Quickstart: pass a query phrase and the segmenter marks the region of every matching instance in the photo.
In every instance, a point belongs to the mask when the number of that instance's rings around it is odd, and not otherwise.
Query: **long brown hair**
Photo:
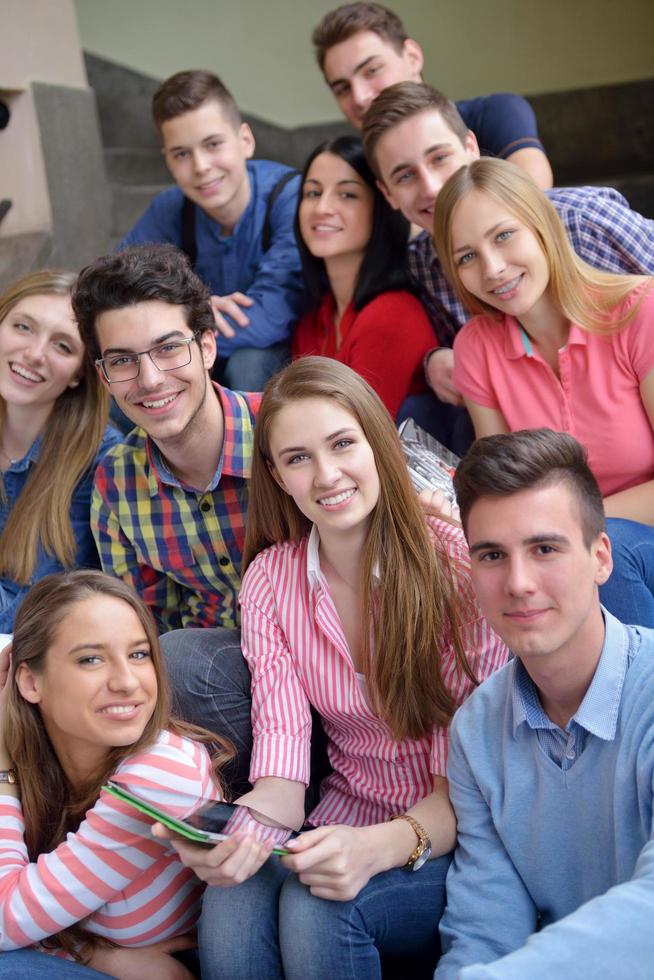
[[[504,206],[535,235],[548,263],[552,298],[565,317],[590,332],[605,332],[625,326],[637,310],[640,301],[632,305],[624,316],[617,321],[611,320],[610,314],[635,288],[648,281],[648,277],[626,274],[620,275],[598,270],[584,262],[575,252],[553,204],[522,169],[505,160],[482,158],[460,169],[450,177],[439,193],[434,210],[434,245],[444,272],[465,307],[473,313],[501,317],[496,308],[474,296],[462,285],[452,251],[452,224],[454,212],[460,201],[472,190],[479,190]]]
[[[30,582],[37,562],[39,543],[49,553],[54,555],[65,569],[74,566],[76,547],[70,516],[71,502],[77,483],[91,464],[100,446],[107,423],[108,411],[108,397],[90,358],[86,353],[83,359],[79,384],[73,388],[67,388],[57,399],[46,424],[39,456],[19,496],[9,514],[0,538],[0,574],[22,585]],[[73,272],[45,270],[31,274],[14,283],[0,298],[0,324],[20,301],[30,296],[43,295],[69,296],[77,278]],[[7,403],[0,396],[0,431],[4,424]]]
[[[169,691],[155,622],[148,607],[125,582],[96,571],[82,570],[46,576],[31,588],[16,615],[4,724],[4,737],[7,751],[19,775],[18,784],[25,825],[25,841],[30,861],[36,861],[40,854],[49,852],[64,840],[67,833],[75,830],[98,797],[102,786],[125,758],[152,744],[162,730],[170,730],[218,749],[212,760],[214,777],[219,786],[218,768],[234,754],[231,745],[217,736],[171,717]],[[156,706],[138,741],[133,744],[109,749],[101,765],[88,776],[83,786],[71,786],[47,733],[39,707],[23,698],[15,680],[20,664],[26,664],[34,674],[42,673],[56,630],[74,605],[97,596],[109,596],[125,602],[135,611],[147,637],[157,682]],[[76,926],[58,933],[56,942],[74,954],[80,940],[89,947],[99,940],[84,931],[83,926]]]
[[[379,715],[387,722],[397,740],[425,735],[434,724],[448,724],[456,706],[442,679],[439,651],[447,642],[453,644],[459,669],[475,681],[462,646],[457,598],[448,557],[432,545],[418,500],[410,482],[399,439],[393,421],[375,391],[349,367],[326,357],[303,357],[285,369],[267,384],[255,429],[255,443],[243,565],[244,570],[260,551],[277,542],[301,539],[311,526],[291,497],[278,486],[271,472],[270,436],[279,409],[290,402],[313,398],[334,399],[358,421],[373,452],[380,483],[380,496],[373,512],[365,546],[361,570],[366,622],[373,622],[372,643],[369,629],[364,629],[364,671]],[[380,585],[373,572],[379,569]]]

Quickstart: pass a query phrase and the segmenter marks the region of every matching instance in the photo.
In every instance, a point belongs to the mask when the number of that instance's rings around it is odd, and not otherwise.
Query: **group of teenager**
[[[654,226],[609,187],[555,188],[530,107],[520,96],[501,94],[455,103],[421,81],[422,51],[392,11],[357,1],[328,13],[313,35],[318,64],[353,132],[317,146],[300,174],[254,155],[254,138],[226,87],[209,71],[182,71],[161,84],[153,99],[153,116],[175,187],[158,195],[117,250],[75,273],[44,271],[26,276],[0,296],[0,628],[13,639],[0,656],[0,976],[260,980],[407,975],[465,980],[648,977],[652,958],[654,725],[654,348],[646,341],[654,310]],[[245,828],[210,849],[182,841],[101,788],[110,777],[179,818],[225,795],[299,832],[283,857]],[[395,424],[409,416],[463,456],[454,478],[458,507],[412,488]]]

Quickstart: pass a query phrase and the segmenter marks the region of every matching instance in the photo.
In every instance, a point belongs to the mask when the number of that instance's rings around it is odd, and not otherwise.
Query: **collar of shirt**
[[[324,576],[321,570],[319,556],[320,538],[317,526],[313,523],[307,545],[306,559],[307,577],[309,585],[312,590],[325,581]],[[381,581],[379,566],[377,564],[373,571],[373,575],[377,583]]]
[[[217,487],[222,476],[227,475],[249,479],[251,472],[251,458],[245,460],[240,449],[244,426],[244,421],[235,395],[232,391],[212,382],[220,401],[223,413],[224,425],[223,445],[217,467],[209,486],[205,488],[192,488],[184,484],[171,473],[159,448],[153,440],[146,436],[146,450],[150,464],[149,483],[149,493],[152,498],[158,493],[158,485],[162,483],[192,492],[213,492]]]
[[[602,607],[605,625],[605,638],[600,657],[590,685],[577,711],[567,724],[566,731],[570,731],[574,723],[594,735],[607,741],[614,740],[624,680],[633,653],[629,648],[629,636],[623,625]],[[545,714],[539,699],[537,689],[521,662],[517,661],[515,668],[512,689],[513,733],[515,737],[518,728],[523,722],[533,729],[556,729],[560,728]]]
[[[500,318],[508,328],[504,334],[504,349],[507,359],[514,360],[524,357],[533,357],[535,353],[533,347],[532,342],[527,333],[519,322],[513,317]],[[567,346],[579,345],[586,346],[589,333],[572,322],[570,328]]]

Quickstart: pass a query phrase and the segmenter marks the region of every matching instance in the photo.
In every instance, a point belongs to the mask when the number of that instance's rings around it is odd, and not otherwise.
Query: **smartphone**
[[[110,780],[102,789],[167,827],[180,836],[195,843],[210,846],[229,837],[237,831],[245,831],[260,840],[272,839],[275,843],[272,853],[282,855],[289,853],[282,845],[297,835],[296,831],[285,827],[274,819],[246,806],[222,801],[207,801],[183,820],[179,819],[140,797],[118,780]]]

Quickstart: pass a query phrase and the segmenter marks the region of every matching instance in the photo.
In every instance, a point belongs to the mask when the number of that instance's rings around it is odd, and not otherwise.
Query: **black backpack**
[[[188,257],[193,267],[197,258],[197,245],[195,231],[195,204],[188,198],[184,196],[182,207],[182,232],[181,249]],[[272,235],[271,220],[271,211],[279,196],[286,186],[300,171],[290,170],[282,175],[272,189],[267,202],[261,237],[263,251],[266,252],[270,248]]]

